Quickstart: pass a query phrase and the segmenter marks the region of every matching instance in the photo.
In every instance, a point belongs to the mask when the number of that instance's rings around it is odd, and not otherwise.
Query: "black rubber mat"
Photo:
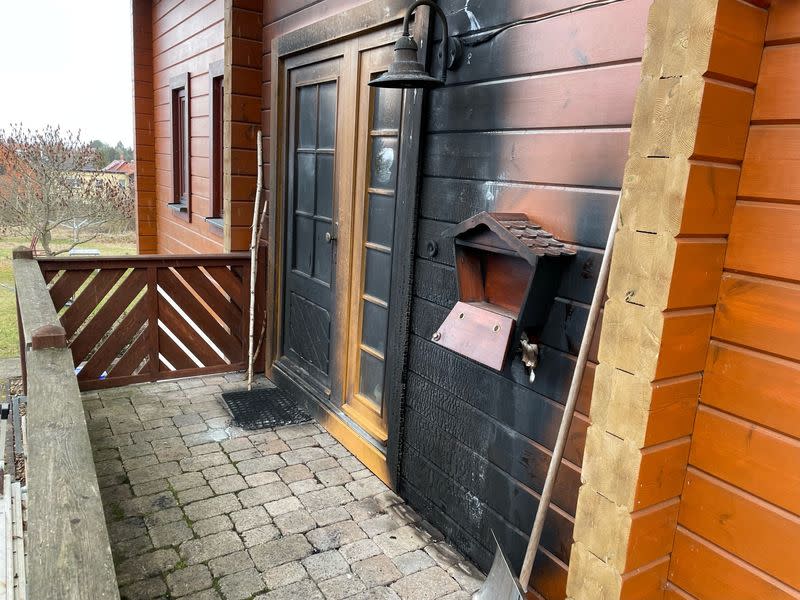
[[[283,390],[279,388],[259,388],[248,391],[223,392],[222,396],[232,413],[235,424],[239,427],[250,430],[276,427],[310,421],[311,417]]]

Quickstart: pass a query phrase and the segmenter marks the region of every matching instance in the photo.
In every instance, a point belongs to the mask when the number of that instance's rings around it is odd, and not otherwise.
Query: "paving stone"
[[[298,533],[304,533],[317,527],[317,524],[313,517],[306,510],[303,509],[279,515],[274,518],[274,523],[279,529],[283,535],[288,535]]]
[[[256,487],[270,483],[280,481],[280,479],[276,472],[272,471],[265,471],[267,472],[255,473],[251,475],[245,476],[245,480],[250,487]]]
[[[149,514],[177,506],[175,498],[171,492],[165,491],[154,495],[138,497],[123,501],[120,504],[123,511],[127,516],[132,516],[145,515]]]
[[[102,496],[103,502],[117,502],[129,499],[133,497],[133,493],[131,491],[131,486],[124,484],[112,486],[105,489]],[[150,495],[162,490],[157,489],[145,495]]]
[[[296,438],[291,440],[287,440],[286,442],[290,449],[295,450],[304,448],[308,447],[319,446],[318,442],[311,436],[304,436],[306,437]]]
[[[178,499],[181,505],[186,505],[201,500],[209,498],[215,495],[213,490],[208,486],[202,486],[182,491],[177,493]]]
[[[221,514],[232,512],[241,508],[240,504],[236,497],[232,494],[226,494],[224,495],[215,497],[200,501],[187,505],[184,509],[186,516],[193,521],[195,521],[211,517]]]
[[[177,462],[168,462],[133,470],[128,472],[128,479],[132,485],[148,482],[159,479],[168,478],[181,472],[181,468]]]
[[[459,591],[459,585],[443,570],[438,565],[406,576],[389,586],[404,600],[434,600],[452,592]]]
[[[198,537],[204,537],[208,535],[222,531],[225,531],[233,528],[233,524],[228,516],[224,515],[219,515],[210,518],[197,521],[192,524],[192,528]]]
[[[263,504],[289,496],[291,496],[291,490],[282,482],[276,482],[241,491],[237,495],[244,508],[259,504]]]
[[[195,564],[205,562],[211,559],[231,553],[242,549],[243,545],[238,535],[232,531],[223,531],[203,538],[190,540],[184,543],[180,547],[181,556],[185,559],[188,564]]]
[[[208,568],[204,565],[197,564],[181,569],[167,575],[166,580],[171,593],[172,597],[178,597],[209,588],[212,586],[212,578]]]
[[[474,566],[470,563],[462,561],[446,570],[448,573],[466,592],[472,593],[478,590],[483,583],[484,577],[482,573]]]
[[[390,515],[399,526],[423,522],[421,516],[409,506],[403,503],[404,504],[396,504],[385,509],[386,514]]]
[[[95,469],[98,476],[102,476],[114,474],[124,473],[125,469],[122,462],[117,459],[95,463]],[[129,459],[132,460],[139,460],[138,459]],[[155,457],[153,457],[154,461]]]
[[[288,496],[288,497],[270,502],[265,505],[267,512],[273,517],[298,510],[303,508],[299,500],[293,496]]]
[[[378,535],[397,529],[400,525],[389,515],[380,515],[375,517],[361,521],[359,521],[359,525],[364,531],[368,537],[372,538]]]
[[[229,459],[235,463],[256,458],[263,456],[260,451],[255,448],[250,448],[241,450],[229,453]]]
[[[336,468],[320,471],[316,473],[317,479],[326,487],[341,485],[351,482],[352,478],[349,473],[340,467],[337,466]]]
[[[221,431],[225,434],[226,438],[230,437],[230,433],[227,431],[228,427],[232,422],[226,411],[220,407],[215,407],[214,409],[208,410],[201,413],[206,421],[205,421],[209,428],[217,431]]]
[[[307,539],[312,543],[317,550],[324,551],[338,548],[344,545],[352,543],[360,539],[366,538],[366,536],[356,523],[350,520],[338,522],[328,526],[309,531],[306,535]]]
[[[300,500],[307,509],[312,513],[318,510],[346,504],[354,499],[352,496],[344,487],[337,486],[321,490],[307,493],[299,496]]]
[[[192,456],[199,456],[205,454],[221,451],[221,446],[215,442],[204,444],[190,447],[190,451]]]
[[[152,527],[183,519],[184,515],[181,509],[177,507],[159,511],[155,513],[145,516],[144,520],[148,527]]]
[[[189,449],[183,445],[176,445],[160,448],[156,453],[157,458],[161,462],[178,461],[191,455]]]
[[[287,465],[278,455],[272,455],[238,462],[236,466],[239,472],[243,475],[251,475],[255,473],[266,471],[273,471],[285,466]]]
[[[186,436],[192,434],[199,433],[207,430],[208,429],[205,423],[197,423],[199,424],[187,425],[178,427],[179,431],[182,436]]]
[[[306,463],[328,456],[327,451],[319,447],[310,447],[297,450],[290,450],[279,455],[287,465]]]
[[[271,523],[271,520],[263,506],[259,505],[253,507],[233,512],[229,515],[232,520],[237,531],[241,532]]]
[[[219,442],[228,439],[227,433],[222,429],[210,429],[200,433],[191,434],[183,437],[184,444],[188,447],[199,445],[211,442]]]
[[[366,468],[350,473],[351,477],[355,480],[365,479],[373,474]]]
[[[211,480],[209,483],[215,494],[223,494],[231,492],[236,492],[248,488],[248,486],[244,479],[241,475],[235,474],[237,475],[228,475]]]
[[[227,600],[246,600],[250,598],[255,594],[264,590],[265,585],[263,580],[257,569],[252,568],[233,574],[227,575],[221,578],[218,583],[219,589],[223,596]]]
[[[321,447],[329,446],[337,443],[331,435],[327,433],[320,433],[313,435],[313,437]]]
[[[246,531],[241,534],[245,547],[249,548],[270,541],[277,539],[281,534],[277,527],[271,524],[267,524]]]
[[[202,387],[206,384],[200,379],[192,378],[188,379],[180,380],[176,382],[182,390],[198,388],[198,387]]]
[[[253,444],[247,437],[241,438],[231,439],[221,442],[221,447],[224,452],[229,453],[247,449],[253,448]]]
[[[364,468],[364,465],[357,459],[348,453],[348,454],[343,457],[339,457],[337,461],[340,466],[349,472],[355,472],[360,470]]]
[[[174,549],[162,549],[124,560],[117,567],[117,580],[120,585],[125,585],[134,581],[154,576],[171,569],[179,562],[179,557]]]
[[[203,477],[209,481],[222,477],[239,474],[236,468],[232,463],[227,463],[221,465],[207,468],[202,471]]]
[[[193,538],[193,533],[185,521],[182,520],[152,527],[149,531],[154,547],[177,546],[185,541]]]
[[[313,581],[309,579],[305,579],[256,597],[254,600],[325,600],[319,589]]]
[[[176,491],[181,491],[205,485],[207,483],[200,472],[189,472],[187,473],[183,473],[170,477],[168,481],[171,487]]]
[[[345,504],[345,508],[355,521],[360,522],[372,518],[379,515],[384,514],[384,510],[379,507],[377,501],[372,497],[362,499]]]
[[[317,426],[311,423],[303,423],[305,424],[292,425],[276,428],[275,431],[278,437],[285,441],[307,436],[311,436],[320,433],[320,431]]]
[[[425,547],[425,552],[442,568],[447,569],[463,561],[464,557],[448,543],[442,541],[430,544]]]
[[[322,490],[325,486],[320,483],[314,478],[294,482],[288,485],[293,494],[298,496],[304,494],[314,491]]]
[[[380,479],[373,475],[367,478],[349,483],[345,485],[345,488],[358,500],[385,492],[389,489]]]
[[[378,505],[381,510],[384,511],[390,507],[399,504],[403,502],[402,498],[390,490],[380,494],[373,496]]]
[[[341,506],[337,506],[319,510],[311,513],[311,515],[315,520],[320,528],[330,524],[349,519],[350,517],[349,513]]]
[[[281,440],[276,439],[261,443],[256,447],[262,454],[266,456],[279,454],[290,450],[287,444]]]
[[[212,574],[216,578],[231,574],[236,573],[252,568],[254,564],[250,556],[246,550],[242,550],[210,560],[208,564]]]
[[[398,569],[405,575],[412,574],[419,571],[436,565],[436,563],[427,553],[422,550],[417,550],[394,557],[393,560]]]
[[[313,549],[304,536],[299,534],[289,536],[273,541],[256,546],[250,549],[250,555],[259,571],[263,571],[286,563],[304,558],[312,553]]]
[[[283,467],[276,472],[287,485],[299,481],[313,478],[313,474],[309,468],[309,467],[303,464],[299,464]]]
[[[172,437],[178,437],[179,435],[178,429],[172,426],[169,427],[164,427],[143,431],[137,431],[132,433],[131,436],[133,443],[139,443],[147,441],[151,441]]]
[[[318,583],[318,586],[327,600],[340,600],[351,597],[365,590],[365,586],[358,578],[351,574],[346,574]]]
[[[147,533],[147,529],[143,519],[140,517],[132,517],[109,523],[107,528],[110,541],[114,543],[137,537]]]
[[[248,436],[252,443],[257,444],[279,439],[277,435],[274,431],[270,430],[265,430]]]
[[[195,414],[181,414],[173,417],[173,422],[177,427],[181,427],[198,424],[202,423],[202,419],[199,415]]]
[[[196,456],[192,456],[185,458],[180,461],[180,467],[184,472],[195,471],[201,471],[208,468],[229,463],[228,456],[221,452],[213,452]]]
[[[441,598],[441,600],[471,600],[472,594],[468,593],[464,591],[459,591],[449,594]]]
[[[301,561],[304,568],[311,578],[317,582],[323,581],[345,573],[349,572],[349,564],[339,552],[335,550],[314,554]]]
[[[263,579],[268,589],[272,590],[298,582],[308,577],[307,573],[300,562],[292,562],[269,569],[263,573]]]
[[[353,571],[364,583],[367,588],[378,586],[385,586],[403,577],[403,575],[396,567],[390,558],[383,554],[379,554],[355,563],[351,566]]]
[[[408,525],[389,532],[378,535],[374,539],[386,555],[392,558],[401,554],[423,548],[433,541],[427,533],[412,525]]]
[[[400,600],[399,596],[391,589],[386,587],[377,587],[365,591],[352,597],[352,600]]]
[[[144,535],[124,541],[116,542],[112,547],[112,554],[118,559],[117,562],[121,559],[141,555],[154,550],[152,542],[149,535]]]
[[[119,448],[118,450],[120,458],[124,460],[127,459],[147,455],[153,453],[153,448],[151,442],[142,442],[144,443],[133,444]]]
[[[339,549],[340,552],[350,564],[381,554],[380,548],[370,539],[362,539],[343,546]],[[430,564],[434,564],[432,560]]]
[[[135,582],[120,589],[121,600],[151,600],[162,596],[167,593],[167,587],[161,577],[153,577],[145,580]]]
[[[158,493],[169,489],[168,479],[160,479],[132,486],[133,493],[137,496],[146,496]],[[104,492],[104,498],[108,492]]]
[[[340,444],[336,443],[326,448],[326,450],[332,457],[339,458],[352,457],[349,451]]]

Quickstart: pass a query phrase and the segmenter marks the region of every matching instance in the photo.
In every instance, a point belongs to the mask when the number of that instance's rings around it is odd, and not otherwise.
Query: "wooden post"
[[[590,415],[575,523],[567,587],[569,600],[619,600],[623,598],[663,598],[668,586],[670,559],[691,443],[696,410],[734,203],[753,103],[753,96],[768,13],[750,3],[727,0],[654,0],[650,13],[641,82],[636,104],[621,201],[621,222],[612,260]]]
[[[22,320],[20,309],[19,296],[15,292],[19,347],[19,355],[21,370],[23,389],[23,394],[27,394],[26,352],[26,346]],[[33,253],[31,249],[20,245],[12,250],[12,259],[33,259]]]
[[[160,371],[159,348],[158,305],[158,267],[154,266],[149,266],[147,270],[147,287],[146,298],[148,315],[147,320],[147,334],[149,338],[149,370],[152,382],[158,380]]]

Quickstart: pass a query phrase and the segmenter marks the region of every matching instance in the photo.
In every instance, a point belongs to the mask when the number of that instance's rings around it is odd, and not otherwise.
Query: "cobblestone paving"
[[[253,432],[234,428],[219,395],[224,391],[244,388],[240,373],[105,390],[84,394],[84,403],[122,599],[247,600],[341,600],[467,600],[481,582],[483,576],[407,505],[316,423]]]

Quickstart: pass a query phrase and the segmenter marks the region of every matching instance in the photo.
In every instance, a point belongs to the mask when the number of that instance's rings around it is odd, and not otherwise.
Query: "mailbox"
[[[503,370],[513,340],[520,340],[524,348],[535,346],[553,302],[567,259],[576,253],[574,248],[561,242],[522,213],[495,213],[483,212],[451,228],[445,235],[454,239],[459,300],[433,337],[434,342],[496,370]],[[528,366],[535,367],[535,359],[531,358]]]

